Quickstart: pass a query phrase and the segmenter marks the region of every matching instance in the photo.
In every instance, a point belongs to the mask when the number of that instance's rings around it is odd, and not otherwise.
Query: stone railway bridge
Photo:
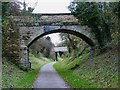
[[[29,56],[28,49],[29,51],[29,46],[36,40],[43,36],[48,34],[60,32],[63,33],[67,33],[75,35],[81,38],[82,39],[92,47],[96,46],[95,45],[95,40],[91,33],[91,29],[86,26],[81,26],[78,22],[78,21],[73,15],[69,14],[33,14],[31,15],[17,16],[13,16],[8,19],[12,20],[19,28],[18,27],[19,35],[19,53],[18,58],[19,66],[24,70],[28,70],[30,67]]]

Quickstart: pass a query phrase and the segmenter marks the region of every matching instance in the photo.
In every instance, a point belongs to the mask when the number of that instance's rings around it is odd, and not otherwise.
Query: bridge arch
[[[57,30],[48,31],[41,34],[35,37],[34,38],[34,39],[30,41],[27,45],[28,49],[30,47],[32,43],[35,43],[33,42],[40,38],[46,35],[54,33],[66,33],[74,35],[80,38],[86,42],[86,43],[92,47],[96,46],[95,45],[94,41],[90,38],[79,32],[73,30],[67,29],[55,29]]]
[[[71,25],[61,26],[48,25],[46,26],[40,26],[34,27],[36,26],[30,27],[26,26],[22,27],[21,26],[19,30],[20,32],[20,41],[21,45],[20,58],[21,58],[20,63],[21,61],[21,66],[26,69],[29,69],[29,66],[31,69],[29,59],[29,48],[32,43],[41,37],[42,37],[49,34],[56,33],[67,33],[72,34],[76,36],[81,38],[83,40],[89,45],[90,45],[91,49],[95,46],[95,43],[94,36],[92,36],[91,31],[91,29],[85,26],[75,25],[69,26]]]

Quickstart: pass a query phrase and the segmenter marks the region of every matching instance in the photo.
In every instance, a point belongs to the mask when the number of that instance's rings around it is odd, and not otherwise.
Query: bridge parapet
[[[78,24],[78,19],[77,19],[72,15],[53,15],[55,14],[51,15],[43,15],[37,14],[39,15],[35,15],[23,16],[14,16],[10,17],[13,21],[18,22],[16,23],[20,26],[35,26],[50,25],[78,25],[79,23]]]

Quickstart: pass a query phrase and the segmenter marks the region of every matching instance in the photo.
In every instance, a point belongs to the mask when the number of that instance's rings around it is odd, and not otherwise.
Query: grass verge
[[[115,47],[115,48],[98,56],[94,57],[94,59],[90,59],[90,57],[89,53],[84,54],[81,56],[72,60],[71,59],[72,56],[63,60],[64,61],[58,61],[54,66],[55,68],[58,72],[69,85],[73,88],[119,88],[119,79],[118,74],[119,76],[118,69],[118,62],[119,58],[118,51],[118,47]]]
[[[3,58],[3,66],[2,70],[3,68],[2,77],[3,77],[2,80],[2,88],[32,88],[34,82],[37,77],[38,77],[40,68],[45,64],[51,62],[49,61],[48,61],[36,58],[34,55],[30,54],[30,58],[32,69],[32,70],[28,72],[20,70],[17,66],[10,62],[5,58]]]
[[[54,67],[62,77],[68,84],[71,88],[100,88],[96,85],[93,85],[82,79],[73,74],[72,71],[64,70],[64,68],[60,67],[60,65],[61,64],[57,63],[53,65],[55,66]]]

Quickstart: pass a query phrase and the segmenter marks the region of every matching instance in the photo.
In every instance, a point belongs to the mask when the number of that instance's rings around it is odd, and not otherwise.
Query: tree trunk
[[[107,42],[111,42],[112,39],[110,29],[109,25],[103,20],[104,25],[105,29],[104,28],[106,37]]]
[[[93,29],[92,29],[94,33],[96,38],[98,41],[100,47],[102,48],[104,45],[104,38],[102,33],[101,32],[101,31],[96,24],[92,24],[93,28],[92,26]]]

